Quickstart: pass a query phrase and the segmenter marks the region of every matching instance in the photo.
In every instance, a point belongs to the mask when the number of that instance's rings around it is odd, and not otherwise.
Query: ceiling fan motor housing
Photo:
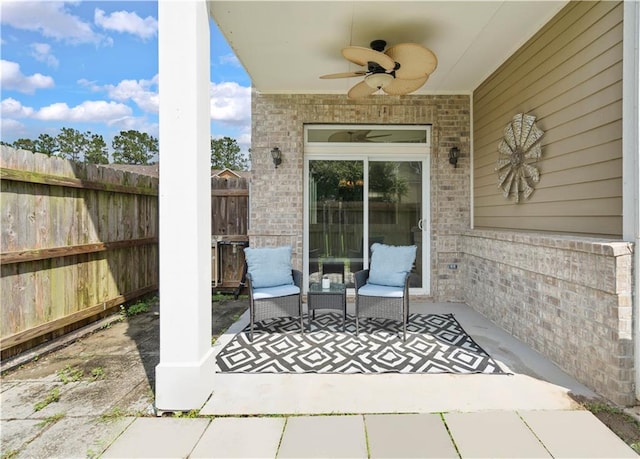
[[[375,40],[370,43],[370,47],[374,50],[379,52],[383,52],[387,44],[385,40],[383,40],[377,39],[379,40]]]

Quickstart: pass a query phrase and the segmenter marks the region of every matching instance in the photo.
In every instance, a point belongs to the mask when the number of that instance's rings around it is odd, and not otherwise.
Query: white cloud
[[[33,94],[36,89],[49,88],[54,86],[54,82],[53,78],[38,73],[28,76],[22,74],[19,64],[14,62],[4,60],[0,60],[0,86],[5,89],[15,90],[27,94]]]
[[[23,135],[26,130],[24,124],[14,119],[6,118],[4,116],[0,118],[0,134],[1,139],[6,141],[6,139],[13,138],[17,138]]]
[[[225,82],[218,84],[212,83],[210,89],[210,97],[211,119],[226,124],[236,125],[249,124],[251,115],[251,88],[241,86],[237,83],[233,82]]]
[[[127,116],[113,121],[108,126],[115,127],[120,131],[125,130],[135,130],[149,134],[157,138],[159,129],[158,123],[151,122],[144,117]]]
[[[51,53],[51,45],[44,43],[32,43],[30,46],[32,50],[32,56],[38,61],[46,63],[48,66],[56,68],[58,67],[59,63],[58,59]]]
[[[109,123],[124,117],[130,116],[132,112],[131,108],[123,104],[114,102],[100,101],[86,101],[74,107],[70,107],[65,103],[56,103],[42,108],[35,113],[33,117],[40,120],[53,121],[88,122],[104,122]]]
[[[2,1],[2,7],[1,22],[18,29],[37,31],[46,37],[75,44],[82,43],[92,43],[99,44],[105,40],[104,36],[93,31],[90,24],[71,14],[65,7],[65,2],[47,1],[16,1],[6,2]]]
[[[158,23],[156,19],[150,16],[143,19],[134,12],[120,11],[116,11],[106,16],[105,11],[95,8],[94,19],[96,24],[106,30],[111,30],[122,33],[129,33],[138,36],[143,39],[148,39],[157,35]]]
[[[12,98],[8,98],[0,101],[0,114],[4,120],[4,118],[23,118],[31,116],[34,112],[33,108],[24,106],[18,101]]]
[[[116,85],[107,85],[102,88],[107,91],[110,98],[120,102],[131,100],[137,104],[142,110],[148,113],[158,113],[159,109],[159,99],[157,91],[157,84],[158,80],[157,75],[150,80],[124,80]]]
[[[232,53],[230,53],[225,55],[219,56],[218,61],[220,64],[225,65],[229,64],[238,67],[242,67],[242,66],[236,55]]]
[[[83,78],[76,81],[81,86],[88,88],[90,91],[94,92],[98,92],[103,90],[103,87],[96,85],[94,81],[91,81]]]

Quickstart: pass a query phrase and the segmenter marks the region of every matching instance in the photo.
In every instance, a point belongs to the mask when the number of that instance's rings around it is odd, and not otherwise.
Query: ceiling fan
[[[349,78],[363,76],[364,80],[349,89],[347,96],[352,99],[366,97],[380,90],[390,95],[404,95],[415,91],[424,85],[437,66],[437,58],[431,50],[417,43],[404,43],[393,46],[384,51],[387,44],[385,40],[375,40],[370,43],[370,48],[351,46],[342,49],[342,55],[351,62],[361,66],[367,66],[366,70],[339,73],[320,76],[321,79]]]
[[[329,136],[328,141],[331,142],[355,142],[359,143],[366,142],[376,142],[373,139],[384,137],[388,137],[392,134],[386,134],[370,135],[371,130],[357,130],[353,131],[338,131]]]

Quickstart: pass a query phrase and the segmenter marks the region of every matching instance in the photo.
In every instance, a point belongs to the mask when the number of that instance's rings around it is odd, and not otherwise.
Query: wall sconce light
[[[458,147],[452,147],[449,151],[449,163],[457,167],[457,164],[460,153],[460,151]]]
[[[271,155],[276,169],[281,163],[282,161],[282,154],[281,150],[277,147],[274,147],[271,151]]]

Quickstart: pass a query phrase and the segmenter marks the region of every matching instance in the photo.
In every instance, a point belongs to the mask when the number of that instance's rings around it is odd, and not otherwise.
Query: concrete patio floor
[[[437,375],[328,375],[308,374],[298,375],[216,374],[211,396],[195,418],[155,416],[150,412],[155,364],[159,363],[157,311],[125,321],[117,321],[31,362],[3,377],[0,390],[2,458],[100,457],[139,458],[182,457],[245,457],[287,458],[318,457],[455,457],[459,458],[500,457],[508,458],[527,457],[618,458],[639,456],[591,413],[572,400],[570,394],[593,398],[598,396],[545,359],[462,304],[435,304],[412,300],[412,312],[429,313],[452,312],[467,332],[511,375]],[[214,345],[219,351],[247,322],[246,312]],[[60,373],[71,368],[85,368],[85,378],[66,383],[60,380]],[[56,388],[60,399],[37,411],[33,405]],[[103,378],[88,377],[92,368],[104,368]]]
[[[452,303],[432,303],[411,301],[411,313],[452,313],[468,334],[496,360],[503,370],[512,374],[470,374],[466,375],[446,374],[257,374],[217,373],[215,377],[211,397],[200,412],[206,415],[382,413],[402,413],[465,412],[489,410],[563,410],[580,408],[569,394],[598,398],[597,394],[567,375],[547,359],[507,333],[464,304]],[[248,314],[244,314],[214,345],[214,349],[220,350],[241,330],[248,324]],[[348,312],[353,313],[354,304],[348,304]]]
[[[435,304],[413,302],[411,312],[430,313],[452,312],[463,327],[509,374],[437,375],[405,374],[216,374],[211,397],[199,414],[216,416],[213,420],[193,419],[137,419],[104,454],[105,458],[135,457],[250,458],[617,458],[639,456],[595,417],[572,399],[570,394],[597,398],[596,394],[561,371],[558,367],[492,324],[463,304]],[[214,345],[218,352],[249,322],[246,312]]]

